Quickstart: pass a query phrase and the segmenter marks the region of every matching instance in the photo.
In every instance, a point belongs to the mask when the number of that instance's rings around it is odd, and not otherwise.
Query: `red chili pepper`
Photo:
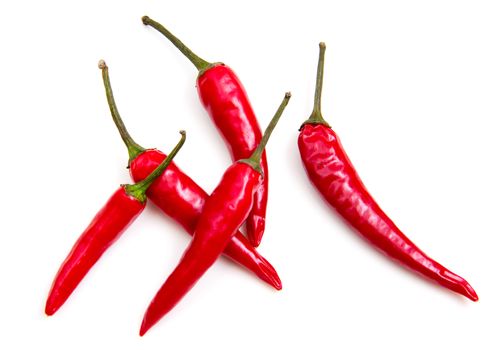
[[[166,214],[180,224],[192,236],[206,201],[209,196],[205,191],[172,162],[166,170],[154,183],[147,192],[148,198]],[[108,67],[102,65],[102,74],[106,90],[107,97],[112,116],[122,138],[128,149],[129,155],[129,166],[131,175],[135,182],[142,180],[150,174],[156,166],[162,162],[166,155],[155,148],[146,150],[135,142],[129,134],[118,112],[113,95],[108,74]],[[255,273],[258,277],[278,290],[282,289],[282,284],[276,271],[269,262],[256,251],[242,234],[238,231],[232,238],[223,253],[234,261]]]
[[[253,204],[253,196],[264,177],[260,165],[260,161],[264,148],[290,97],[288,92],[275,115],[267,128],[261,141],[250,158],[239,160],[229,167],[224,174],[220,182],[207,201],[202,214],[198,222],[193,238],[177,266],[159,290],[146,311],[140,330],[140,335],[144,335],[148,330],[176,305],[210,267],[216,260],[234,234],[247,218]]]
[[[261,130],[245,90],[237,76],[229,67],[222,63],[210,63],[197,56],[176,37],[160,24],[146,16],[141,19],[145,25],[150,25],[169,39],[195,66],[199,72],[197,79],[197,90],[202,103],[225,140],[231,153],[233,160],[237,160],[249,157],[261,140],[262,135]],[[247,237],[256,248],[260,243],[265,229],[265,221],[268,196],[268,166],[265,151],[262,156],[261,166],[264,173],[263,185],[259,187],[255,195],[253,208],[246,222]]]
[[[145,179],[135,184],[122,185],[110,198],[104,206],[96,215],[92,221],[76,242],[71,251],[61,266],[55,278],[46,302],[45,313],[50,316],[54,314],[65,302],[92,267],[109,247],[115,242],[131,223],[135,220],[145,207],[146,203],[146,193],[151,184],[162,174],[184,143],[186,135],[184,131],[181,131],[182,138],[166,159]]]
[[[450,271],[429,257],[404,235],[381,209],[366,189],[345,152],[337,135],[322,117],[320,105],[323,77],[325,44],[321,42],[318,68],[314,109],[310,117],[301,127],[298,142],[301,157],[309,178],[328,203],[365,238],[386,254],[418,272],[455,292],[459,293],[474,301],[478,301],[478,296],[472,287],[464,279]]]

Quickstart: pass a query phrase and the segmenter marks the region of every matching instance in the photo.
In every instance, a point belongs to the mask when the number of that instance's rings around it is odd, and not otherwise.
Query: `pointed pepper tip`
[[[282,288],[282,283],[280,277],[279,277],[277,272],[275,269],[265,258],[261,257],[261,262],[260,267],[263,272],[263,276],[261,276],[263,280],[269,284],[274,288],[277,290],[281,290]]]
[[[465,287],[465,291],[464,295],[471,300],[475,302],[476,302],[480,299],[479,298],[477,294],[470,284],[467,283],[464,287]]]
[[[45,313],[47,316],[51,316],[55,314],[55,313],[58,309],[58,307],[53,306],[55,305],[49,304],[47,303],[45,307]]]
[[[146,334],[150,327],[145,321],[146,319],[144,318],[141,325],[139,333],[140,337],[144,336]]]

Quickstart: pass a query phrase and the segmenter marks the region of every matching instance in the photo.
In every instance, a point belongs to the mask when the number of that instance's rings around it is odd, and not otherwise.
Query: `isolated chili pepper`
[[[311,181],[330,205],[365,238],[378,248],[391,257],[447,288],[461,294],[474,301],[478,301],[478,296],[472,287],[464,279],[450,271],[429,257],[423,252],[399,230],[389,217],[385,214],[369,193],[362,182],[344,150],[337,135],[323,118],[321,112],[321,96],[323,79],[325,44],[320,42],[320,49],[314,106],[314,109],[309,119],[301,125],[298,145],[304,166]]]
[[[84,277],[103,254],[120,236],[126,229],[139,215],[146,206],[146,193],[150,186],[166,169],[185,141],[186,133],[181,130],[181,139],[168,157],[143,180],[134,184],[122,185],[110,198],[104,206],[97,214],[89,225],[76,242],[71,251],[61,266],[54,280],[46,303],[45,312],[49,316],[54,314],[65,302]]]
[[[172,162],[162,175],[157,179],[147,192],[148,198],[166,214],[180,224],[192,236],[206,200],[209,196],[205,191]],[[119,114],[113,95],[108,72],[108,68],[105,63],[101,61],[102,74],[109,106],[113,119],[128,150],[129,156],[129,166],[131,175],[135,182],[142,180],[152,172],[155,167],[165,159],[166,155],[156,149],[145,149],[136,143],[129,134]],[[276,271],[269,262],[255,250],[239,230],[233,237],[223,253],[234,261],[255,273],[258,277],[278,290],[282,289],[282,284]]]
[[[197,89],[201,102],[225,140],[231,153],[233,160],[237,160],[249,157],[261,140],[262,135],[261,130],[245,90],[239,79],[231,68],[220,62],[210,63],[197,56],[176,37],[163,26],[145,15],[142,20],[145,25],[150,25],[166,37],[192,62],[199,71],[197,79]],[[264,173],[263,185],[259,187],[255,195],[253,208],[246,222],[247,237],[256,248],[260,243],[265,229],[265,222],[268,194],[268,166],[265,151],[262,156],[261,166]]]
[[[206,202],[203,212],[199,220],[192,240],[175,269],[168,278],[157,293],[146,311],[140,330],[140,335],[144,335],[147,331],[151,327],[175,306],[213,264],[226,246],[231,238],[247,218],[253,204],[253,197],[263,178],[263,172],[260,166],[260,159],[270,135],[282,114],[290,98],[290,93],[286,93],[285,97],[266,130],[258,146],[249,158],[237,161],[227,169],[218,185]]]

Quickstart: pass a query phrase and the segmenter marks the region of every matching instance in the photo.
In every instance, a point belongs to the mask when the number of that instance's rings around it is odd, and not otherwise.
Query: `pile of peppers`
[[[64,304],[90,269],[144,209],[148,198],[165,214],[179,223],[192,238],[180,261],[156,294],[145,313],[140,330],[142,336],[177,304],[222,254],[251,271],[259,278],[279,291],[283,287],[275,268],[255,250],[260,245],[265,228],[269,178],[265,147],[291,96],[286,93],[273,118],[263,134],[242,84],[232,69],[220,62],[210,63],[199,57],[161,24],[145,16],[142,23],[159,31],[191,61],[198,70],[196,85],[200,101],[225,141],[234,162],[227,168],[214,191],[209,194],[172,162],[186,140],[186,131],[181,131],[181,139],[168,156],[155,148],[144,148],[133,140],[122,121],[114,99],[107,65],[102,59],[99,63],[111,116],[128,151],[129,158],[128,165],[133,184],[121,185],[111,196],[77,240],[56,274],[46,302],[45,313],[51,316]],[[374,246],[398,262],[445,287],[474,301],[478,300],[477,294],[467,281],[449,270],[423,252],[400,230],[375,201],[361,180],[342,146],[336,133],[324,119],[321,110],[321,98],[323,82],[325,43],[320,43],[313,112],[301,126],[297,142],[302,162],[309,178],[327,203],[362,236]],[[246,228],[246,237],[239,229],[244,223]]]

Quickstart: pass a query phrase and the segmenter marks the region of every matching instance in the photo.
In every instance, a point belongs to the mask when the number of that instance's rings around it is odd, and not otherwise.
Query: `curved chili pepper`
[[[197,56],[176,37],[163,26],[145,15],[142,20],[145,25],[150,25],[169,39],[195,66],[199,72],[197,79],[197,89],[201,102],[225,140],[234,161],[249,157],[261,140],[262,135],[261,130],[243,85],[231,68],[222,63],[210,63]],[[264,173],[264,180],[254,196],[254,204],[246,223],[247,236],[252,244],[256,247],[260,244],[265,228],[265,221],[268,196],[268,166],[265,151],[262,156],[261,166]]]
[[[180,224],[192,236],[206,201],[209,196],[205,191],[172,162],[163,174],[156,180],[147,193],[148,198],[166,214]],[[165,154],[155,149],[145,149],[137,144],[130,136],[118,112],[110,83],[107,66],[102,66],[102,75],[106,91],[108,103],[111,111],[112,117],[129,152],[129,167],[132,178],[137,182],[148,176],[158,164],[166,158]],[[282,284],[276,271],[269,262],[256,251],[239,230],[232,238],[223,253],[234,261],[255,273],[258,277],[278,290],[282,289]]]
[[[290,98],[290,94],[288,92],[266,130],[260,143],[249,158],[237,161],[227,169],[218,185],[206,202],[203,212],[199,220],[192,240],[175,269],[164,283],[151,302],[144,316],[139,335],[144,335],[147,331],[175,306],[213,264],[236,232],[246,219],[253,204],[253,197],[263,178],[263,173],[260,166],[261,155],[273,129],[277,123]]]
[[[435,281],[448,289],[461,294],[474,301],[479,300],[476,292],[464,279],[450,271],[429,257],[401,232],[393,222],[382,210],[366,189],[345,152],[337,135],[322,117],[320,105],[323,77],[325,44],[321,42],[315,96],[314,109],[310,117],[301,127],[298,142],[301,158],[310,180],[330,205],[365,238],[382,251],[417,272]]]
[[[147,178],[137,183],[130,185],[122,185],[110,198],[104,206],[96,215],[92,221],[76,242],[71,251],[61,266],[54,280],[46,302],[45,313],[50,316],[54,314],[65,302],[92,267],[109,247],[119,238],[126,229],[139,215],[146,206],[146,192],[150,186],[164,171],[185,142],[186,133],[181,130],[181,139],[169,156],[156,167]]]

